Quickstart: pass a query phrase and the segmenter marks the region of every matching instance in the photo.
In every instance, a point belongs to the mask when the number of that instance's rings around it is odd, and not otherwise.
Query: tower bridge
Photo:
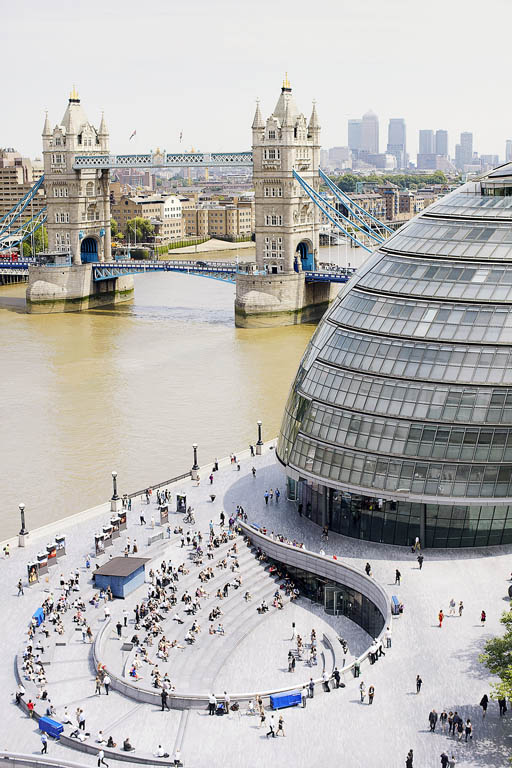
[[[347,280],[346,270],[317,270],[319,235],[327,223],[371,253],[370,241],[379,244],[385,235],[378,221],[351,206],[351,201],[320,171],[320,126],[314,102],[309,120],[296,106],[289,81],[285,78],[274,110],[265,121],[258,101],[252,125],[252,151],[238,152],[170,153],[158,151],[140,154],[111,154],[109,146],[109,134],[103,114],[98,129],[90,123],[74,88],[61,121],[52,128],[47,114],[42,133],[43,146],[45,206],[29,218],[21,215],[35,196],[24,198],[0,223],[0,251],[17,238],[20,243],[45,222],[48,235],[48,252],[55,255],[54,263],[28,263],[27,309],[32,312],[75,311],[129,299],[133,292],[133,274],[148,271],[179,271],[236,283],[235,324],[244,327],[317,321],[338,292],[338,284]],[[120,263],[111,261],[111,245],[109,177],[111,169],[124,167],[147,168],[226,167],[252,167],[255,193],[255,264],[244,271],[231,265],[216,269],[173,262]],[[329,188],[330,200],[320,191],[321,182]]]

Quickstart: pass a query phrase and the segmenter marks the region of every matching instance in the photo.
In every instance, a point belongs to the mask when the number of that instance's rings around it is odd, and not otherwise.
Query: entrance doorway
[[[91,237],[87,237],[81,241],[81,259],[82,263],[96,262],[98,261],[97,242],[95,238]]]
[[[305,240],[300,242],[297,246],[296,251],[300,258],[301,262],[302,270],[311,271],[315,269],[314,262],[314,257],[312,252],[312,245],[309,241]]]
[[[338,586],[326,583],[324,591],[324,606],[325,612],[331,615],[343,615],[343,590],[338,587]]]

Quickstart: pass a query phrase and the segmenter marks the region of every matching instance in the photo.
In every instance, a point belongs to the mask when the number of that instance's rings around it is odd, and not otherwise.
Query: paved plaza
[[[304,543],[307,549],[333,555],[360,569],[370,562],[374,579],[404,603],[404,613],[392,621],[392,646],[376,665],[363,667],[361,679],[348,679],[346,688],[325,694],[317,684],[315,697],[303,708],[284,709],[285,738],[267,739],[257,717],[232,712],[229,717],[209,717],[206,709],[163,712],[154,704],[138,702],[112,691],[97,697],[90,659],[91,649],[66,615],[64,645],[51,650],[51,663],[47,664],[48,693],[60,719],[66,706],[73,720],[77,706],[84,709],[92,741],[100,728],[119,744],[128,736],[139,754],[150,762],[160,743],[171,756],[179,745],[185,767],[257,765],[275,759],[287,765],[312,766],[334,761],[353,767],[403,766],[408,749],[414,748],[414,768],[440,765],[440,752],[454,753],[458,765],[504,767],[512,746],[510,714],[500,719],[497,705],[492,701],[484,722],[478,704],[484,693],[490,694],[490,677],[477,659],[486,640],[500,631],[499,618],[507,604],[507,577],[512,569],[512,546],[478,550],[426,551],[422,571],[409,550],[357,541],[330,533],[328,543],[321,540],[320,529],[297,514],[295,505],[285,500],[285,479],[275,461],[274,450],[267,444],[260,458],[241,453],[240,471],[228,461],[222,462],[210,488],[208,466],[202,470],[199,487],[186,479],[171,488],[174,509],[175,492],[184,491],[196,514],[196,524],[189,527],[207,536],[210,519],[217,525],[221,509],[228,519],[241,503],[250,520]],[[303,599],[259,617],[256,612],[259,597],[272,594],[276,586],[239,537],[242,586],[226,599],[225,637],[208,635],[208,621],[201,620],[201,635],[197,645],[173,650],[167,664],[160,661],[178,690],[210,681],[217,694],[291,686],[287,663],[292,621],[306,637],[314,626],[318,634],[341,635],[348,641],[347,664],[372,642],[367,634],[345,618],[325,615],[322,607]],[[3,560],[2,603],[7,630],[4,634],[1,680],[4,696],[1,745],[4,750],[35,753],[41,749],[37,726],[11,701],[16,685],[14,660],[27,644],[26,628],[32,614],[51,591],[58,600],[60,574],[79,570],[83,599],[92,591],[84,556],[93,552],[94,532],[110,519],[107,504],[32,534],[26,551],[12,547],[11,557]],[[170,557],[174,565],[187,561],[178,536],[146,546],[155,509],[155,494],[149,507],[140,498],[133,501],[128,527],[114,543],[113,555],[122,554],[128,536],[137,539],[139,556],[151,558],[145,573]],[[25,596],[17,597],[16,582],[26,574],[26,564],[57,532],[67,534],[67,555],[38,586],[25,587]],[[472,721],[474,737],[469,744],[429,730],[428,715],[431,709],[453,711]],[[133,634],[133,605],[147,595],[147,585],[138,589],[128,600],[111,602],[112,628],[127,608],[130,620],[121,640]],[[96,757],[50,742],[48,755],[96,766]],[[125,660],[114,629],[108,640],[107,665],[122,667]],[[103,609],[88,605],[85,614],[95,637],[105,624]],[[321,675],[301,662],[293,674],[296,686]],[[374,705],[360,704],[359,680],[375,687]],[[194,616],[183,625],[166,625],[165,633],[180,640]],[[449,615],[450,598],[465,603],[462,617]],[[279,487],[280,501],[265,504],[264,492]],[[256,594],[248,609],[242,595],[245,585]],[[120,492],[131,491],[129,479],[120,478]],[[415,680],[418,673],[424,682],[420,694],[416,694]],[[182,515],[170,514],[171,528],[182,521]],[[441,607],[447,617],[440,630],[437,619]],[[402,585],[395,586],[395,568],[402,572]],[[480,610],[487,611],[486,626],[480,626]],[[208,612],[214,603],[211,595],[201,610]],[[138,523],[141,507],[149,524]],[[341,666],[343,654],[336,648],[336,663]],[[100,564],[108,560],[108,554],[97,559]],[[211,491],[217,495],[213,503],[208,499]],[[186,582],[179,580],[178,596]]]

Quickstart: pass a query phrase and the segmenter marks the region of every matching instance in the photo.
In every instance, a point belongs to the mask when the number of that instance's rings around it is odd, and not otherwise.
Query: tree
[[[143,242],[148,242],[154,235],[154,227],[149,220],[141,217],[137,217],[127,221],[126,230],[127,237],[132,241]]]
[[[48,249],[48,234],[45,226],[41,226],[34,234],[34,254],[32,252],[32,237],[23,242],[23,256],[28,257],[35,255],[40,252]]]
[[[113,218],[111,218],[111,233],[112,237],[117,237],[119,232],[118,224],[117,221]]]
[[[512,610],[504,612],[500,620],[505,628],[505,635],[496,637],[486,642],[485,647],[485,652],[480,655],[479,659],[487,668],[492,674],[500,677],[500,682],[492,684],[491,698],[497,699],[503,697],[508,699],[512,699]]]

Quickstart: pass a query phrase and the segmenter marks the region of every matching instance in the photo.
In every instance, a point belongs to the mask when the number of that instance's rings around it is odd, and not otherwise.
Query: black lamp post
[[[257,455],[261,455],[263,443],[262,438],[262,421],[258,419],[257,423],[258,429],[258,439],[256,445],[256,453]]]
[[[28,534],[28,532],[25,527],[25,507],[24,503],[20,503],[19,506],[20,513],[21,517],[21,529],[19,533],[20,536],[24,536]]]
[[[117,473],[116,471],[112,471],[113,492],[112,499],[113,501],[117,501],[119,498],[117,491]]]
[[[192,446],[193,450],[193,465],[191,469],[191,476],[193,480],[197,480],[199,476],[198,475],[199,466],[198,461],[197,454],[198,446],[195,442]]]

